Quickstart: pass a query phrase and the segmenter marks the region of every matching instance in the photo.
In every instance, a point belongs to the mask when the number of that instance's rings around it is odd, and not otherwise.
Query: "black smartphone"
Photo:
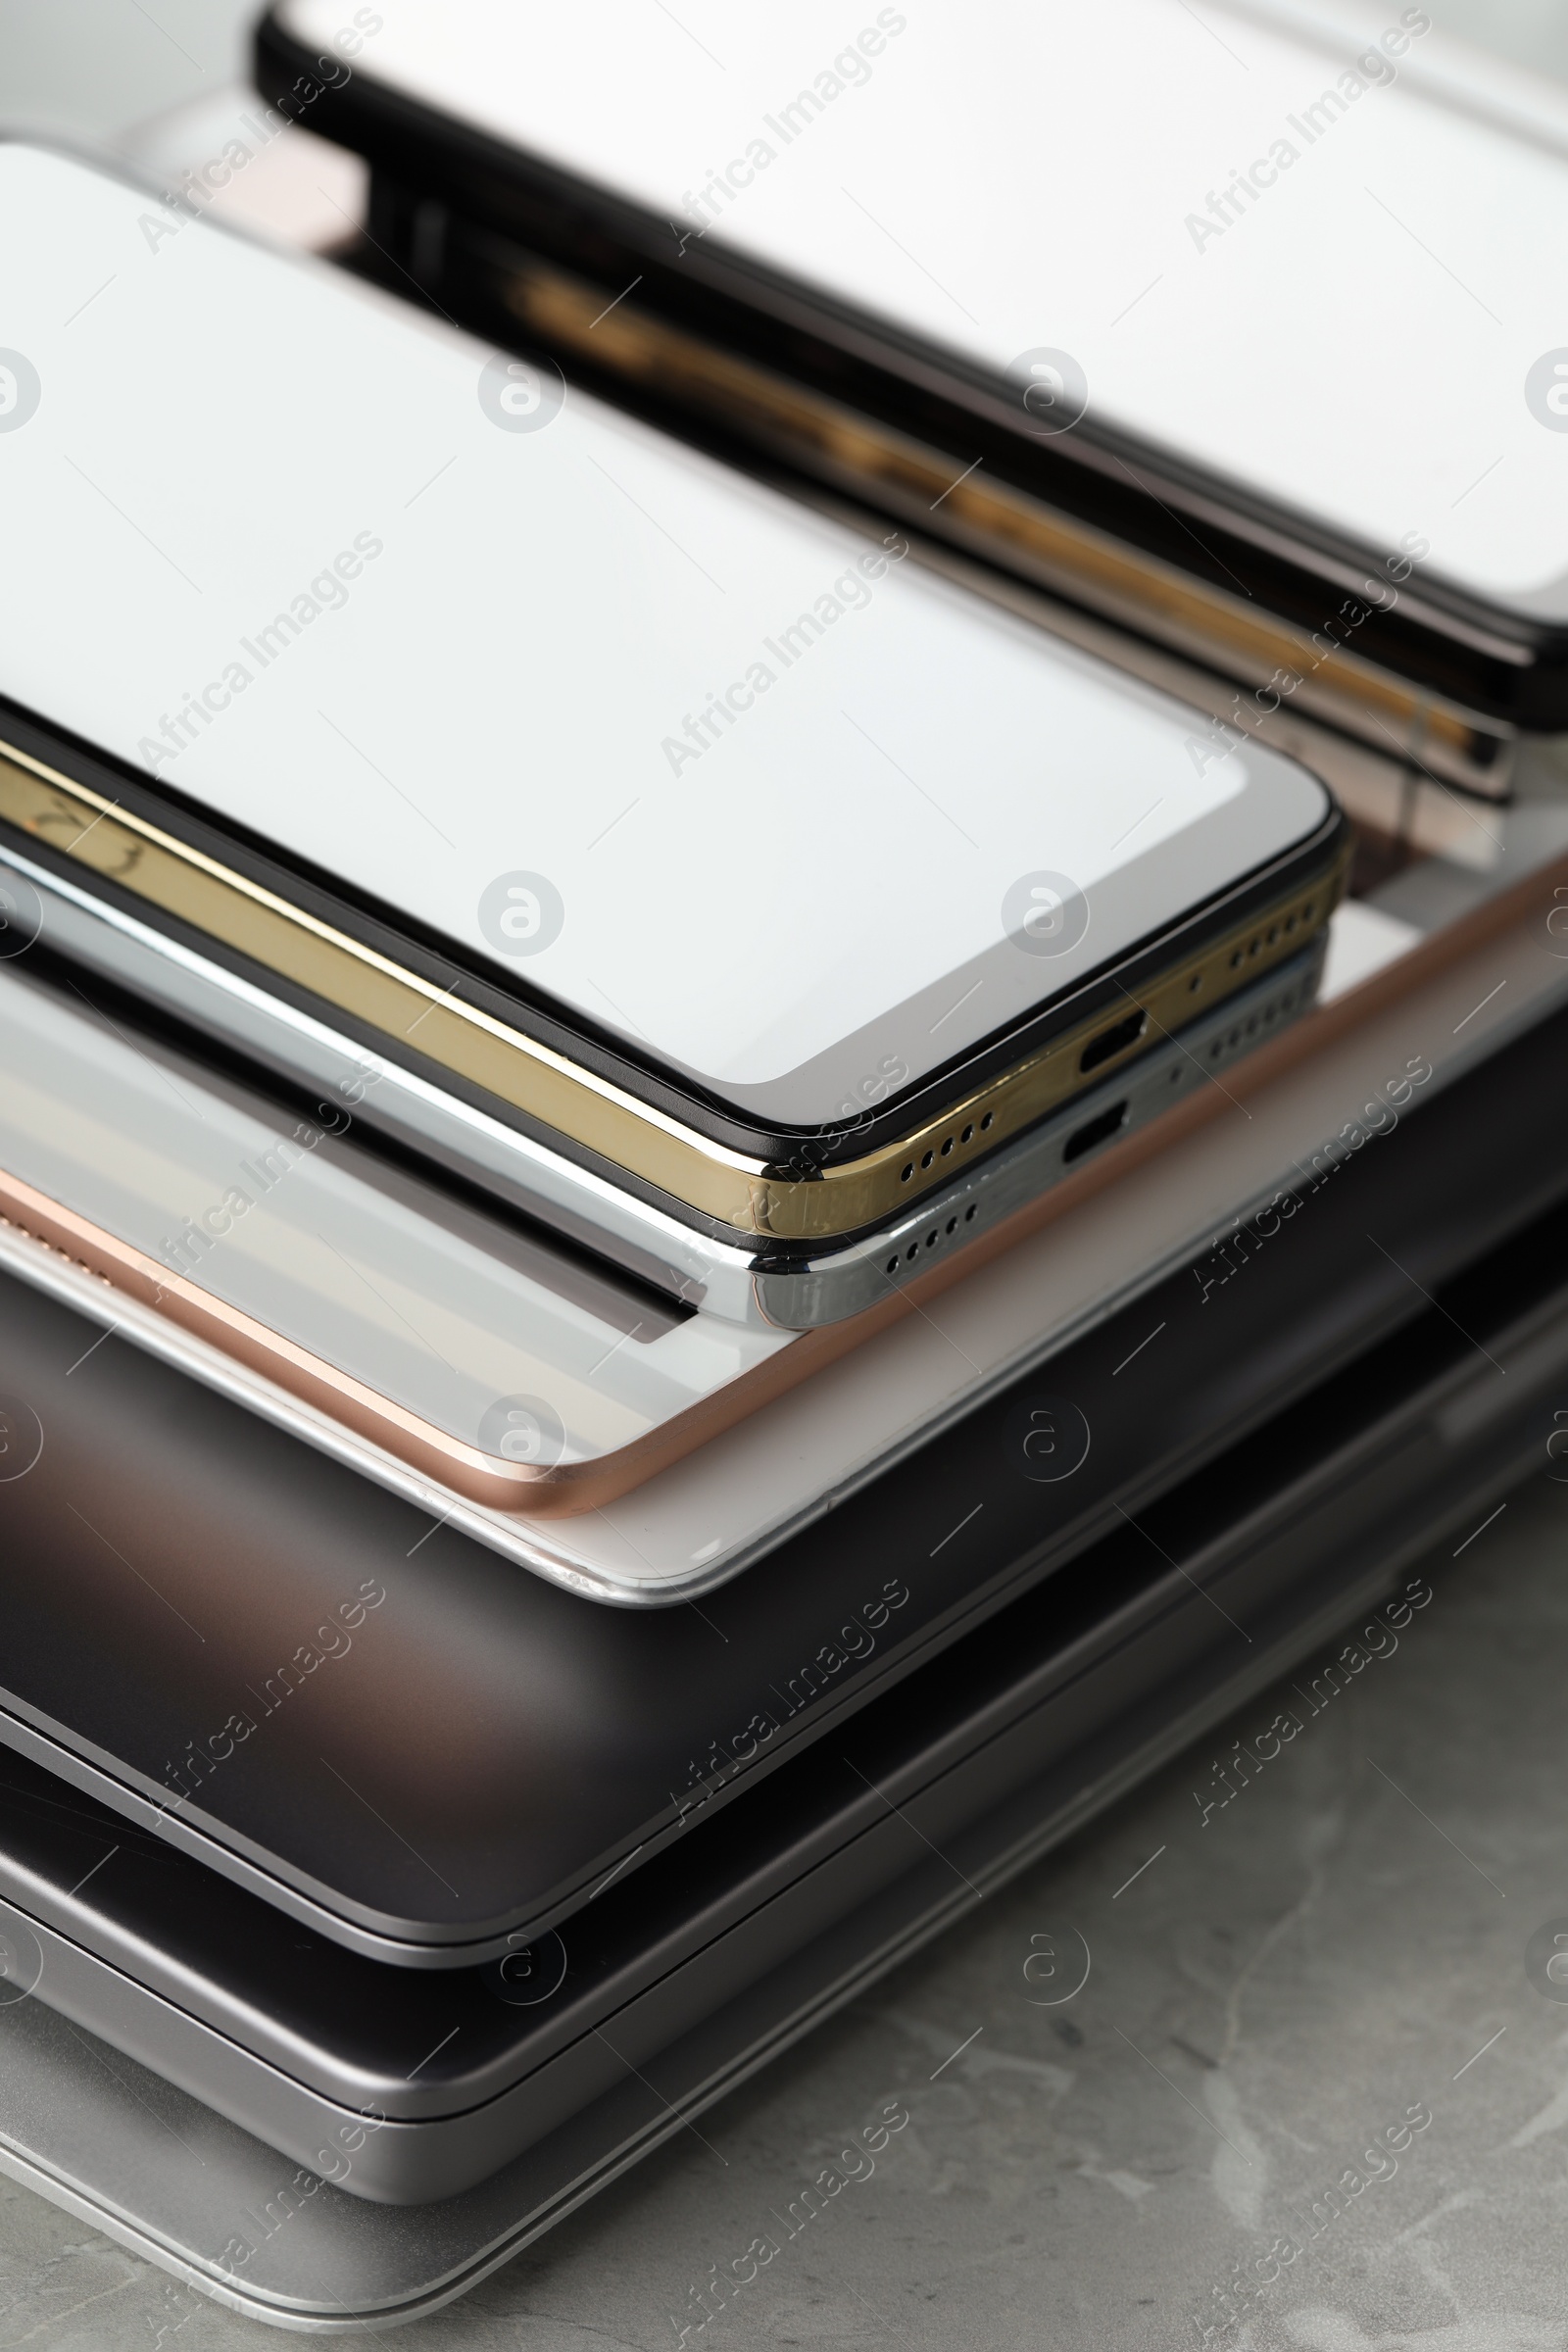
[[[618,0],[591,16],[495,0],[386,0],[354,24],[340,0],[279,0],[258,36],[262,86],[280,94],[322,53],[340,62],[311,120],[373,166],[372,236],[447,307],[484,313],[797,461],[1209,664],[1239,684],[1238,724],[1286,698],[1484,793],[1502,790],[1511,731],[1568,725],[1567,354],[1554,290],[1568,239],[1568,151],[1476,69],[1459,76],[1422,7],[1394,8],[1365,40],[1264,4],[1199,13],[1142,0],[1088,14],[1061,1],[738,13],[708,0],[675,13]],[[1530,238],[1498,236],[1495,221],[1527,218]]]

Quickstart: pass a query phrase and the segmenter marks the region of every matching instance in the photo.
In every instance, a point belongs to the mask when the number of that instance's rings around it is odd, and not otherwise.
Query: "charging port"
[[[1129,1102],[1125,1098],[1077,1129],[1067,1141],[1062,1153],[1063,1164],[1071,1163],[1119,1132],[1127,1120]]]
[[[1092,1071],[1140,1039],[1148,1026],[1148,1013],[1140,1008],[1091,1040],[1082,1051],[1079,1062],[1080,1073]]]

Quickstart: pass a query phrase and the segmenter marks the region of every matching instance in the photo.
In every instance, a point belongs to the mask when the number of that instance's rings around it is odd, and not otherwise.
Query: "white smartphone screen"
[[[326,268],[272,253],[50,151],[0,146],[0,692],[426,931],[441,935],[761,1118],[813,1123],[928,1072],[1316,832],[1329,805],[1315,778],[1252,745],[1219,758],[1202,723],[921,569],[898,536],[869,540]]]
[[[1430,14],[1398,0],[1356,8],[1353,32],[1303,7],[1071,0],[805,0],[790,9],[736,8],[726,0],[606,0],[590,12],[522,0],[380,0],[356,14],[340,0],[284,0],[285,25],[359,73],[663,216],[678,238],[703,236],[1023,385],[1034,377],[1043,429],[1084,397],[1097,416],[1267,500],[1340,526],[1378,559],[1426,542],[1431,569],[1484,596],[1568,616],[1568,339],[1559,290],[1568,271],[1568,145],[1544,107],[1511,121],[1436,63]]]

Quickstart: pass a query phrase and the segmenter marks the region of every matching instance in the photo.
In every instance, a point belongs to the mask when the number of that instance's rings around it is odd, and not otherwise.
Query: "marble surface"
[[[1339,1642],[1022,1879],[464,2301],[398,2333],[411,2352],[601,2352],[728,2344],[1141,2352],[1206,2344],[1238,2352],[1529,2352],[1568,2346],[1568,1983],[1551,1987],[1530,1938],[1568,1925],[1567,1489],[1543,1474],[1454,1558],[1424,1563],[1432,1597],[1401,1631],[1359,1636],[1361,1666],[1333,1696],[1323,1673]],[[0,2343],[53,2352],[235,2346],[260,2334],[25,2192],[0,2183]],[[1236,1758],[1252,1747],[1284,1707],[1302,1727],[1262,1768]],[[800,2195],[829,2166],[843,2185],[808,2217]],[[845,2156],[859,2135],[905,2116],[876,2155]]]

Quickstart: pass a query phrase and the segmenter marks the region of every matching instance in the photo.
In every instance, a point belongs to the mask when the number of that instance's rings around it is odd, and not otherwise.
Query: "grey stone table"
[[[460,2304],[398,2332],[408,2350],[579,2352],[751,2344],[1140,2352],[1207,2344],[1238,2352],[1539,2352],[1568,2345],[1568,1988],[1547,1976],[1551,1933],[1568,1934],[1568,1489],[1542,1476],[1466,1545],[1421,1570],[1425,1604],[1352,1626],[1291,1679],[1018,1882]],[[193,2351],[269,2340],[24,2191],[0,2184],[0,2345]]]

